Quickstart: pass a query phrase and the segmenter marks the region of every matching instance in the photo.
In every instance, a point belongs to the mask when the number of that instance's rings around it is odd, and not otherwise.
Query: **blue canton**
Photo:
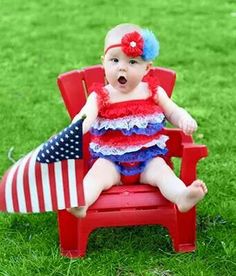
[[[63,130],[58,134],[54,136],[49,140],[43,144],[37,156],[36,160],[41,163],[49,163],[58,162],[63,160],[74,159],[82,159],[82,127],[83,119],[81,119],[76,122]]]

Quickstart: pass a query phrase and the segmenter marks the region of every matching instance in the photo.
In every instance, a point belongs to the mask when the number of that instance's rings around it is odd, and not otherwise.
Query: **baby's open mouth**
[[[121,84],[126,84],[127,80],[124,76],[120,76],[118,79],[118,82]]]

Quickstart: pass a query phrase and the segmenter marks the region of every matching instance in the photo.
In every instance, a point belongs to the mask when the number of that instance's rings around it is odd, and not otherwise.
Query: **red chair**
[[[77,218],[65,210],[58,211],[58,219],[60,242],[60,246],[62,255],[73,258],[85,256],[89,234],[95,229],[99,227],[129,226],[134,225],[152,225],[159,224],[167,228],[172,239],[174,250],[178,252],[190,252],[195,250],[196,232],[196,212],[194,207],[188,213],[180,213],[175,205],[163,197],[158,188],[153,187],[149,185],[137,183],[138,184],[128,185],[116,186],[102,193],[99,198],[88,210],[86,218],[81,219]],[[95,82],[105,83],[104,71],[102,66],[95,66],[73,71],[58,76],[58,84],[67,109],[71,118],[77,114],[85,103],[87,95],[87,88]],[[196,170],[197,162],[202,158],[207,156],[207,146],[194,144],[191,136],[187,136],[180,129],[165,129],[166,134],[170,137],[167,145],[169,150],[167,161],[173,168],[171,157],[177,157],[182,158],[179,176],[187,186],[196,179]],[[153,69],[153,74],[157,74],[162,87],[171,96],[175,81],[175,71],[158,67]],[[90,160],[88,146],[90,137],[87,133],[84,138],[83,146],[84,156],[81,162],[81,177],[78,181],[79,191],[83,190],[82,185],[83,177],[89,168]],[[83,194],[80,204],[84,204]]]

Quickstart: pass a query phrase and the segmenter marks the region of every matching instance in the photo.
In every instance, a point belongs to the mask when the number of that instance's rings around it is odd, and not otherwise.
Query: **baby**
[[[78,217],[84,217],[89,206],[93,204],[103,191],[121,183],[132,180],[150,184],[159,188],[164,197],[176,204],[180,212],[185,212],[189,210],[208,193],[206,186],[201,180],[196,180],[188,187],[178,178],[167,164],[163,158],[167,151],[166,144],[168,137],[161,133],[166,119],[175,126],[183,130],[186,134],[191,135],[197,128],[197,123],[186,111],[178,106],[171,100],[155,78],[146,76],[152,66],[152,62],[159,53],[159,45],[153,33],[138,26],[130,24],[122,24],[114,27],[107,34],[105,40],[104,54],[102,60],[108,84],[103,87],[98,85],[94,87],[93,91],[89,96],[85,105],[72,121],[74,122],[86,115],[83,125],[83,133],[90,131],[92,135],[90,146],[91,154],[96,160],[84,178],[83,182],[86,206],[69,209],[71,213]]]

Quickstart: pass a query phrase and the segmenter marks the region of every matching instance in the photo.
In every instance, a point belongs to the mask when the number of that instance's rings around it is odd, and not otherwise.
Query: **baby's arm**
[[[196,122],[187,111],[182,108],[178,106],[169,98],[164,90],[160,87],[158,87],[157,100],[158,105],[162,108],[168,121],[175,126],[183,130],[185,134],[191,135],[197,128],[197,124]]]
[[[74,123],[78,120],[82,118],[83,116],[87,117],[84,119],[83,126],[83,134],[85,134],[91,127],[91,126],[96,119],[98,114],[98,107],[97,102],[96,95],[93,91],[93,93],[91,93],[87,99],[86,103],[78,114],[73,118],[72,123]]]

